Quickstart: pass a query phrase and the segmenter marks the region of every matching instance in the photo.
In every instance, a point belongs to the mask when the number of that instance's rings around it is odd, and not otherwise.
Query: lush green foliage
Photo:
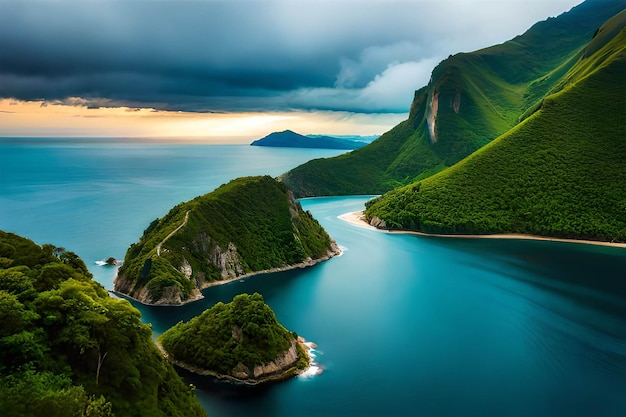
[[[296,336],[278,323],[274,313],[265,303],[261,295],[257,293],[252,295],[244,294],[235,296],[232,302],[225,304],[220,302],[189,321],[179,323],[165,332],[159,339],[164,349],[175,359],[196,367],[225,375],[230,374],[236,366],[240,363],[251,369],[258,365],[269,363],[288,350]]]
[[[626,126],[623,122],[626,116],[626,76],[626,13],[621,13],[600,29],[600,35],[606,32],[617,33],[614,38],[597,36],[605,42],[601,46],[595,38],[588,50],[595,51],[590,55],[584,52],[577,63],[563,78],[563,90],[546,98],[538,111],[514,129],[456,165],[430,178],[393,191],[367,205],[366,216],[384,219],[388,227],[419,230],[430,233],[492,233],[517,232],[569,238],[626,241]],[[621,32],[610,29],[616,26],[622,28]]]
[[[222,280],[219,256],[227,252],[233,244],[236,249],[236,261],[246,273],[297,264],[309,258],[320,258],[326,255],[331,247],[331,239],[309,212],[304,212],[285,186],[268,176],[239,178],[223,185],[211,193],[196,198],[173,208],[164,218],[155,220],[144,233],[139,243],[131,245],[119,274],[138,282],[140,286],[148,285],[151,293],[159,297],[164,288],[176,285],[187,297],[201,276],[206,281]],[[188,212],[187,224],[162,244],[161,255],[157,256],[157,247],[160,242],[183,223]],[[193,280],[188,279],[180,270],[186,262],[191,266],[194,274]]]
[[[39,246],[29,240],[0,230],[0,416],[110,416],[114,414],[120,416],[200,416],[204,414],[191,389],[183,383],[171,366],[160,354],[152,342],[150,327],[141,323],[139,312],[126,301],[110,298],[103,287],[93,281],[83,261],[75,254],[50,245]]]
[[[379,194],[434,174],[454,164],[510,129],[537,110],[546,94],[554,92],[563,87],[560,80],[576,61],[577,54],[603,22],[625,7],[626,1],[587,1],[565,14],[536,24],[524,34],[502,44],[470,53],[457,54],[446,59],[434,69],[429,85],[416,92],[409,118],[366,147],[334,158],[313,160],[282,175],[282,180],[298,197],[322,195]],[[429,136],[428,119],[432,114],[431,105],[434,96],[438,106],[435,119],[436,139]]]

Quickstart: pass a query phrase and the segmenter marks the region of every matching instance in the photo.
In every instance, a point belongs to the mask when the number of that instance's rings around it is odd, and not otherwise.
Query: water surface
[[[205,299],[180,307],[138,307],[157,335],[180,320],[186,320],[219,301],[229,302],[235,294],[259,291],[285,326],[318,344],[317,360],[325,372],[310,378],[299,378],[262,388],[235,387],[206,378],[182,374],[197,386],[197,395],[211,416],[626,416],[626,249],[554,242],[480,239],[450,239],[389,234],[356,227],[337,218],[344,213],[361,209],[368,197],[344,197],[301,200],[344,249],[344,254],[311,268],[261,275],[204,290]],[[51,242],[75,251],[86,260],[96,279],[110,289],[113,271],[92,262],[113,255],[121,258],[129,244],[137,239],[150,221],[165,214],[172,205],[208,191],[236,176],[267,173],[275,176],[305,160],[338,152],[242,147],[212,147],[64,144],[41,146],[1,145],[0,228],[22,234],[41,243]]]

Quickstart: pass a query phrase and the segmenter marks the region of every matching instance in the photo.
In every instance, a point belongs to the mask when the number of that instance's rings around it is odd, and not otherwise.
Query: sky
[[[467,52],[503,42],[525,32],[533,23],[564,13],[582,0],[0,0],[0,136],[162,137],[194,137],[200,140],[244,143],[275,131],[290,129],[305,134],[380,135],[406,118],[415,91],[427,84],[434,66],[453,53]]]

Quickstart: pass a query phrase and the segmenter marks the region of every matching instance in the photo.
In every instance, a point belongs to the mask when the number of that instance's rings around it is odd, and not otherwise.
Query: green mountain
[[[297,339],[297,335],[288,331],[278,322],[272,309],[265,304],[261,295],[256,293],[251,296],[247,294],[236,295],[232,302],[225,304],[220,302],[187,322],[182,322],[169,329],[159,338],[159,342],[168,356],[175,364],[197,373],[206,374],[248,383],[256,383],[288,378],[306,369],[310,361],[309,356]]]
[[[176,206],[165,216],[152,222],[145,231],[139,242],[130,246],[115,281],[115,290],[133,297],[146,304],[179,304],[202,297],[199,290],[216,282],[238,278],[254,273],[312,265],[340,253],[338,247],[309,212],[305,212],[285,186],[268,176],[239,178],[221,186],[212,192]]]
[[[365,146],[368,142],[361,140],[353,139],[353,137],[335,137],[319,135],[307,136],[301,135],[290,130],[286,130],[281,132],[275,132],[252,142],[251,146],[289,147],[308,148],[346,149],[347,150],[356,149]]]
[[[555,84],[559,91],[546,97],[539,105],[537,111],[513,129],[454,166],[434,176],[388,193],[367,205],[366,216],[376,224],[390,228],[412,229],[432,233],[465,234],[504,233],[513,232],[557,237],[609,241],[626,241],[626,87],[626,9],[606,22],[596,33],[594,37],[576,56],[574,63]]]
[[[163,416],[206,416],[191,388],[184,383],[154,345],[150,327],[142,323],[139,311],[127,301],[111,298],[103,287],[93,280],[84,263],[76,254],[48,244],[40,246],[23,237],[0,231],[0,415],[16,417],[27,416]]]
[[[577,61],[579,52],[592,38],[595,31],[608,19],[626,7],[625,0],[605,1],[590,0],[557,17],[537,23],[524,34],[502,44],[469,53],[461,53],[450,57],[439,64],[433,71],[429,84],[416,92],[408,118],[368,146],[334,158],[313,160],[282,175],[282,180],[298,197],[322,195],[379,194],[430,176],[454,164],[515,126],[535,111],[547,94],[562,88],[561,79]]]

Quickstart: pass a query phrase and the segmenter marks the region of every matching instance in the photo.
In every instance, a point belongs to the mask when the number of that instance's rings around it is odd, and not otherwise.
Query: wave
[[[319,375],[323,373],[323,369],[318,362],[315,361],[315,360],[320,352],[316,350],[317,346],[314,342],[304,342],[304,344],[307,348],[307,351],[311,359],[310,366],[303,372],[298,376],[301,378],[310,378],[314,376]]]
[[[116,260],[115,264],[108,264],[106,260],[102,259],[103,260],[98,260],[93,263],[99,266],[120,266],[122,263],[122,261],[120,261]]]

